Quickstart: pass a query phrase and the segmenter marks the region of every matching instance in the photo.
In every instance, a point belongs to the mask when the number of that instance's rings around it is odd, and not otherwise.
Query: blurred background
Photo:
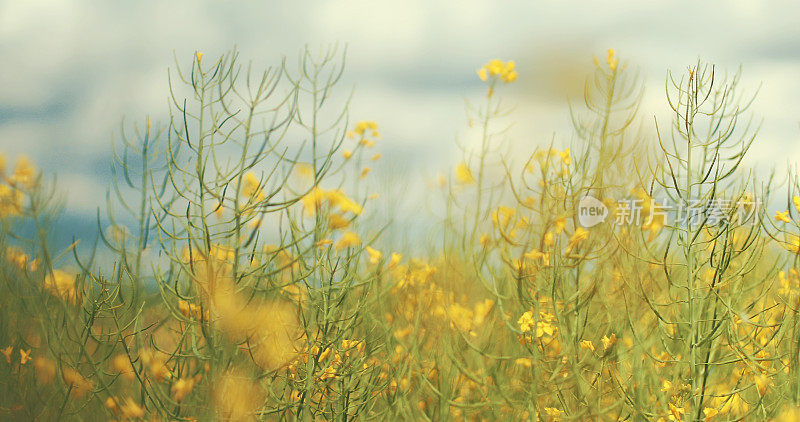
[[[19,153],[29,155],[46,174],[55,174],[67,201],[65,218],[76,231],[93,230],[97,208],[105,202],[112,140],[119,139],[121,121],[141,125],[149,114],[155,125],[168,123],[167,69],[190,64],[195,51],[202,51],[209,62],[235,46],[256,69],[278,64],[284,55],[293,64],[305,44],[320,52],[334,42],[347,49],[347,66],[339,95],[346,97],[352,87],[351,121],[376,120],[384,137],[378,148],[385,158],[375,168],[375,178],[381,178],[381,169],[402,170],[411,177],[433,178],[461,159],[457,142],[468,143],[464,101],[480,102],[486,89],[474,72],[489,59],[516,60],[519,81],[497,92],[517,107],[511,117],[516,124],[508,136],[517,145],[533,146],[572,140],[568,102],[580,106],[585,75],[591,71],[593,54],[603,61],[607,48],[614,48],[627,68],[639,71],[645,90],[641,114],[644,124],[652,128],[654,115],[668,119],[664,88],[667,71],[682,72],[700,58],[715,63],[719,69],[734,72],[742,66],[744,92],[759,93],[751,112],[764,125],[747,162],[761,173],[793,163],[799,155],[800,29],[795,18],[799,8],[792,2],[744,0],[720,2],[671,1],[667,2],[618,1],[518,2],[411,0],[400,2],[360,1],[231,2],[155,1],[120,2],[63,0],[41,1],[0,0],[0,149],[12,162]]]

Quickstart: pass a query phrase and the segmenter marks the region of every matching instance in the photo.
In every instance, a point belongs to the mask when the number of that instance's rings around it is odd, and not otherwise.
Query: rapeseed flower
[[[510,83],[516,80],[518,76],[518,74],[515,69],[515,62],[511,60],[507,62],[503,62],[497,59],[493,59],[487,63],[480,69],[477,72],[480,79],[484,82],[492,78],[497,78],[505,83]]]
[[[473,176],[471,171],[465,162],[461,162],[456,168],[456,177],[457,181],[461,184],[467,185],[475,183],[475,179]]]

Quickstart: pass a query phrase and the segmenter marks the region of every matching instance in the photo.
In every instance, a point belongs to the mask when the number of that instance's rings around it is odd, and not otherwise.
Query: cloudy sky
[[[388,166],[410,165],[424,175],[447,169],[460,158],[456,142],[465,130],[464,100],[480,99],[484,89],[474,71],[490,58],[516,59],[520,74],[518,84],[506,88],[506,94],[520,104],[512,117],[520,123],[512,134],[516,141],[531,145],[547,144],[555,134],[569,140],[567,97],[579,93],[583,72],[591,69],[592,54],[602,57],[607,48],[615,48],[627,65],[640,70],[645,86],[643,116],[659,115],[665,108],[663,89],[667,68],[679,72],[700,58],[733,72],[742,65],[744,86],[751,91],[762,86],[752,112],[765,123],[749,160],[757,167],[783,166],[800,156],[800,28],[796,19],[800,10],[792,1],[743,0],[726,2],[664,1],[476,1],[408,0],[400,2],[362,1],[201,2],[176,0],[123,2],[62,0],[40,1],[0,0],[0,150],[13,157],[21,153],[31,156],[46,172],[56,174],[63,190],[67,192],[67,213],[89,221],[105,195],[111,140],[119,136],[120,121],[141,122],[147,114],[164,123],[168,112],[167,68],[175,66],[174,57],[187,64],[196,50],[215,58],[236,45],[243,59],[262,67],[278,63],[283,56],[293,61],[305,44],[316,50],[335,42],[348,47],[345,87],[356,87],[350,113],[354,120],[369,119],[379,122],[384,136],[381,147]],[[565,87],[563,76],[576,83],[577,91]]]

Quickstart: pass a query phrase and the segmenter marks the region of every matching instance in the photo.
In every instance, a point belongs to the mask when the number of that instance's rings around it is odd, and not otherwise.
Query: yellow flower
[[[315,246],[321,248],[332,244],[334,242],[330,239],[326,238],[320,240],[315,243]]]
[[[520,331],[524,333],[529,332],[534,327],[536,323],[534,319],[532,311],[526,311],[518,320],[517,322],[520,328]]]
[[[335,213],[330,215],[328,219],[328,223],[329,227],[333,230],[337,230],[347,228],[350,224],[350,220],[342,214]]]
[[[218,202],[214,210],[215,215],[218,219],[222,219],[223,218],[225,209],[221,200],[220,202]]]
[[[515,360],[516,364],[524,367],[529,368],[533,365],[533,363],[532,359],[528,358],[519,358]]]
[[[720,409],[720,413],[732,413],[735,415],[742,415],[750,410],[750,405],[737,393],[730,396],[720,396],[712,399],[712,405],[715,407]]]
[[[549,261],[549,253],[543,253],[536,249],[532,249],[532,250],[524,254],[524,257],[533,261],[540,260],[542,264],[547,264]]]
[[[614,56],[616,55],[615,50],[609,48],[607,58],[606,60],[610,70],[615,71],[616,71],[618,64],[618,59]]]
[[[341,190],[328,191],[328,197],[329,201],[332,206],[337,207],[343,212],[350,212],[356,215],[360,214],[362,211],[362,207],[357,203],[351,199],[346,196]]]
[[[374,265],[379,263],[382,257],[382,253],[379,251],[369,246],[366,246],[365,249],[369,256],[369,263]]]
[[[571,237],[565,250],[566,253],[569,253],[584,240],[588,238],[589,232],[582,227],[578,227],[575,231]]]
[[[392,268],[398,265],[402,260],[402,255],[398,253],[393,252],[391,255],[390,261],[389,263],[389,267]]]
[[[159,382],[163,380],[172,378],[172,374],[165,363],[164,356],[158,352],[151,349],[147,349],[140,353],[140,357],[141,361],[145,366],[152,377]]]
[[[754,382],[760,395],[763,397],[766,393],[768,387],[771,383],[771,379],[767,375],[759,374],[754,377]]]
[[[57,371],[57,367],[55,362],[39,356],[35,358],[33,364],[36,370],[36,376],[38,381],[43,384],[49,384],[53,380],[55,376]]]
[[[22,211],[24,195],[20,190],[5,184],[0,184],[0,217],[19,215]]]
[[[490,313],[494,306],[494,300],[486,299],[482,301],[475,304],[474,309],[474,321],[473,321],[475,325],[481,325],[485,320],[486,316]]]
[[[570,148],[566,148],[563,152],[560,153],[562,160],[563,163],[567,166],[571,164]]]
[[[383,156],[380,153],[376,153],[370,158],[372,161],[376,161],[378,160]]]
[[[712,419],[714,417],[719,414],[719,411],[715,408],[707,407],[702,410],[705,415],[704,421],[708,421]]]
[[[783,243],[784,248],[791,252],[796,254],[800,252],[800,237],[796,236],[797,235],[792,235],[787,242]]]
[[[26,187],[31,188],[35,183],[36,169],[31,162],[26,156],[19,156],[15,169],[9,180],[10,184],[17,187]]]
[[[507,228],[515,214],[516,210],[513,208],[505,206],[500,206],[492,212],[491,217],[493,224],[496,228],[501,229]]]
[[[326,203],[333,207],[337,207],[343,212],[350,212],[358,216],[362,211],[362,207],[354,201],[346,196],[341,190],[326,190],[316,187],[301,199],[301,201],[308,215],[314,215],[317,209]]]
[[[360,237],[356,234],[352,232],[346,232],[342,234],[342,235],[339,241],[336,245],[336,249],[340,250],[352,247],[359,245],[361,241]]]
[[[515,62],[511,60],[507,62],[503,62],[497,59],[493,59],[487,63],[480,69],[477,72],[480,79],[485,82],[489,77],[498,78],[505,83],[509,83],[515,81],[518,75],[515,69]]]
[[[456,168],[456,177],[458,182],[462,184],[472,184],[476,182],[469,168],[465,162],[461,162]]]
[[[25,270],[28,266],[28,264],[30,257],[26,254],[20,249],[16,247],[8,247],[6,250],[6,256],[8,261],[12,263],[20,269]]]
[[[196,378],[180,378],[172,384],[170,389],[173,399],[178,402],[182,401],[193,389],[196,382]]]
[[[20,355],[20,365],[24,365],[29,361],[31,360],[30,354],[32,350],[29,349],[26,351],[19,349]]]
[[[300,163],[295,165],[294,169],[298,176],[302,178],[313,178],[314,174],[314,170],[312,166],[304,163]]]
[[[685,413],[685,409],[681,407],[674,406],[672,403],[668,403],[671,415],[674,419],[670,418],[672,420],[674,420],[679,421],[683,419],[683,414]]]
[[[610,337],[606,336],[601,337],[601,341],[603,345],[604,350],[607,350],[613,346],[618,340],[615,334],[612,333]]]
[[[775,219],[777,221],[785,222],[786,223],[790,223],[791,221],[788,216],[789,212],[788,210],[786,211],[780,212],[776,212]]]
[[[68,387],[71,387],[70,394],[74,397],[81,397],[94,387],[93,382],[87,379],[74,369],[67,367],[62,369],[63,380]]]
[[[74,303],[77,297],[77,293],[75,287],[75,275],[66,272],[61,270],[55,270],[52,275],[48,275],[46,278],[46,287],[52,294],[70,302]]]
[[[772,420],[775,422],[796,422],[800,421],[800,407],[790,406],[792,405],[786,405],[781,413],[776,418]]]
[[[346,159],[352,158],[353,152],[349,150],[345,150],[343,153],[343,157]]]
[[[541,321],[536,324],[536,337],[539,338],[543,337],[545,335],[551,336],[555,332],[555,328],[552,324],[548,322]]]
[[[197,53],[196,51],[196,58],[198,65],[201,63],[201,58],[202,60],[203,53],[198,51]]]
[[[116,373],[125,378],[132,381],[135,377],[135,371],[130,361],[130,359],[125,353],[121,353],[116,355],[112,360],[111,365],[112,370]]]
[[[544,236],[543,239],[543,243],[547,246],[552,246],[554,242],[554,235],[552,231],[548,231]]]
[[[259,179],[253,171],[248,171],[244,176],[242,191],[244,195],[251,198],[255,202],[259,202],[266,198],[261,188],[261,183]]]
[[[11,356],[13,351],[13,347],[10,345],[4,349],[0,349],[0,353],[2,353],[6,358],[7,363],[11,364]]]
[[[233,420],[252,420],[256,419],[256,413],[264,402],[264,393],[260,384],[243,373],[233,372],[229,372],[224,374],[214,381],[213,399],[218,415],[216,419]]]
[[[592,341],[590,340],[583,340],[581,341],[580,342],[580,346],[582,349],[586,349],[590,350],[594,352],[595,351],[595,347]]]
[[[559,421],[561,416],[563,416],[563,411],[560,410],[556,408],[550,407],[545,407],[544,409],[546,414],[551,417],[555,421]]]
[[[562,233],[566,226],[566,217],[562,216],[561,216],[554,221],[553,226],[554,231],[558,234]]]
[[[201,308],[196,304],[190,303],[184,300],[179,300],[178,304],[179,312],[184,316],[189,319],[195,319],[200,320],[202,316]]]
[[[137,404],[132,398],[129,397],[125,399],[123,404],[119,408],[120,412],[125,418],[132,419],[142,418],[145,414],[144,408]]]
[[[361,176],[362,180],[364,178],[371,172],[371,168],[367,167],[362,170],[360,178]]]

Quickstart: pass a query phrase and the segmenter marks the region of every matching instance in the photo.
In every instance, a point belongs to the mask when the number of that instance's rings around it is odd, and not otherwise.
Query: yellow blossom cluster
[[[520,331],[525,334],[529,333],[537,338],[540,338],[544,336],[552,336],[556,332],[557,328],[554,324],[555,320],[555,316],[549,313],[542,311],[538,311],[538,318],[536,317],[537,313],[533,311],[527,311],[521,315],[517,322]]]
[[[469,167],[465,162],[460,162],[457,166],[455,171],[456,179],[459,184],[466,185],[475,184],[475,179]]]
[[[374,146],[376,140],[381,138],[381,134],[378,130],[378,124],[374,121],[359,121],[352,130],[347,132],[347,137],[351,139],[356,139],[360,145],[370,148]],[[345,158],[350,158],[352,152],[345,151]]]
[[[319,187],[315,187],[301,199],[304,208],[307,215],[315,215],[318,209],[324,205],[328,205],[332,211],[338,211],[343,214],[349,212],[355,215],[359,215],[362,211],[362,206],[351,199],[341,190],[326,190]]]
[[[39,266],[39,259],[31,259],[30,256],[17,247],[7,247],[6,250],[6,259],[11,263],[21,270],[32,271],[36,271]]]
[[[250,201],[255,202],[260,202],[265,199],[265,195],[263,191],[263,187],[260,180],[253,171],[248,171],[244,176],[242,180],[242,192]]]
[[[619,60],[614,49],[608,49],[606,59],[606,63],[609,69],[614,72],[618,69]],[[598,58],[594,56],[594,64],[600,69],[600,62]]]
[[[517,79],[518,75],[517,71],[515,69],[515,63],[512,59],[507,62],[503,62],[498,59],[493,59],[487,63],[477,71],[479,78],[483,81],[488,81],[486,80],[497,78],[505,83],[509,83],[513,82]]]
[[[47,290],[55,296],[63,299],[68,302],[75,303],[77,299],[76,280],[76,275],[62,270],[57,269],[53,271],[53,273],[46,276],[45,289]]]
[[[551,171],[555,172],[559,176],[565,177],[569,175],[569,168],[572,163],[572,157],[569,147],[563,150],[559,150],[555,148],[550,148],[546,150],[537,150],[533,155],[533,160],[527,163],[525,168],[528,173],[533,173],[537,170],[535,164],[538,164],[541,172],[546,175]]]
[[[22,214],[23,202],[25,197],[24,192],[34,187],[37,179],[36,169],[27,157],[23,156],[19,157],[14,170],[11,175],[5,175],[5,156],[0,152],[0,218],[11,216],[16,216]]]

